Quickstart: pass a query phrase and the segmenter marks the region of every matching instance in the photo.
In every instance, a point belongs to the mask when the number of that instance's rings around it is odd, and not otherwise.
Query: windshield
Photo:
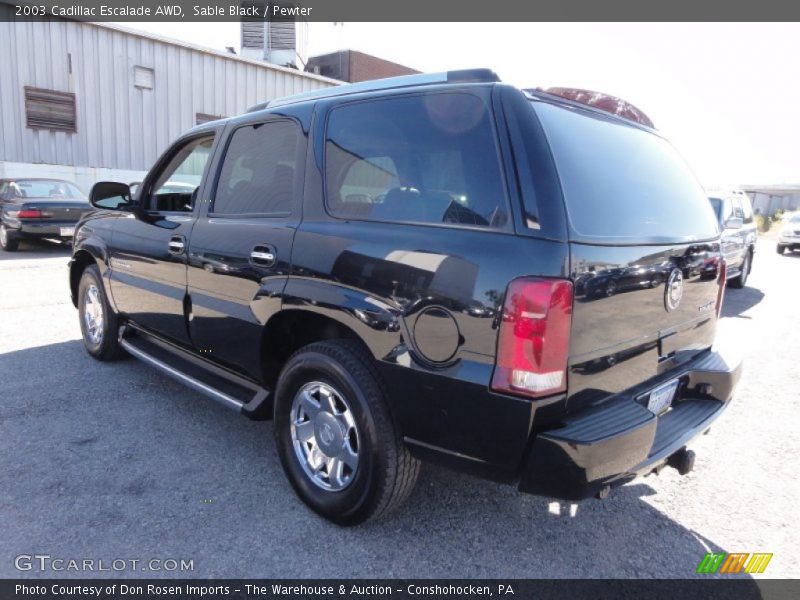
[[[592,242],[655,243],[704,240],[716,237],[719,233],[718,223],[704,191],[673,147],[661,137],[638,127],[621,123],[606,116],[541,102],[534,102],[535,110],[541,121],[559,172],[573,238]]]
[[[30,180],[21,179],[9,183],[8,191],[11,198],[54,198],[85,199],[85,196],[76,186],[69,182],[57,180]]]
[[[800,224],[800,213],[796,213],[788,218],[787,222],[794,224]]]

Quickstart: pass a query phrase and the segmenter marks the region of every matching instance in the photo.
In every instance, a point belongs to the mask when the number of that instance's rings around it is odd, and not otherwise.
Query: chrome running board
[[[177,381],[228,408],[252,418],[270,418],[271,412],[271,393],[253,382],[157,337],[133,325],[127,325],[120,328],[119,343],[130,355],[155,368]]]

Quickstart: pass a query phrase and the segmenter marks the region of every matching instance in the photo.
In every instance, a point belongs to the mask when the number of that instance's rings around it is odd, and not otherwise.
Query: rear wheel
[[[117,333],[119,328],[117,315],[111,308],[107,300],[99,271],[96,265],[89,265],[83,271],[79,285],[78,301],[79,317],[84,346],[90,355],[99,360],[105,361],[119,358],[123,353],[118,341]]]
[[[406,449],[387,405],[385,393],[369,356],[355,342],[342,341],[315,343],[301,349],[288,360],[281,373],[276,388],[275,413],[275,431],[277,448],[285,472],[296,493],[312,510],[340,525],[354,525],[388,513],[401,504],[411,491],[418,476],[419,464]]]
[[[4,225],[0,225],[0,247],[5,251],[10,252],[17,251],[19,243],[19,239],[10,231]]]
[[[736,277],[731,279],[730,282],[731,287],[739,289],[745,287],[746,283],[751,267],[752,253],[748,250],[742,262],[740,274]]]

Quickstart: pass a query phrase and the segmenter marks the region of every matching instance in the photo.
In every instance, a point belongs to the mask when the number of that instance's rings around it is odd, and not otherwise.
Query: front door
[[[133,322],[183,345],[190,345],[185,315],[186,287],[186,249],[191,230],[196,218],[195,203],[214,144],[214,134],[207,133],[177,143],[170,149],[143,183],[138,195],[141,210],[115,224],[110,260],[111,270],[111,290],[117,309]]]
[[[306,140],[300,125],[289,117],[272,117],[265,121],[263,115],[260,120],[240,125],[229,134],[225,154],[214,169],[217,173],[215,190],[208,192],[211,202],[198,218],[189,241],[188,289],[191,308],[190,332],[195,346],[203,355],[256,378],[261,376],[260,352],[264,327],[270,316],[280,309],[281,295],[289,273],[292,243],[299,218],[299,206]]]

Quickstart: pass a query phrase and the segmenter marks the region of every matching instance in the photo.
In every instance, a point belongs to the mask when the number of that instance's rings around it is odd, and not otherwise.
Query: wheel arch
[[[265,325],[261,338],[262,378],[267,389],[274,389],[280,370],[292,354],[301,348],[312,343],[340,339],[350,340],[360,345],[373,355],[364,339],[350,326],[330,315],[301,308],[286,308],[275,314]]]
[[[98,264],[96,259],[87,249],[80,249],[74,253],[69,265],[70,269],[69,275],[70,291],[72,303],[77,309],[78,303],[78,288],[82,274],[86,267],[93,264]]]
[[[400,309],[383,300],[356,288],[310,278],[290,278],[284,290],[280,310],[265,323],[261,344],[262,379],[268,388],[273,385],[284,362],[300,347],[314,342],[336,339],[354,340],[365,348],[367,352],[377,360],[382,360],[402,343],[402,313]]]
[[[72,255],[69,265],[70,275],[69,273],[70,292],[73,305],[77,307],[78,297],[78,288],[83,271],[90,265],[94,265],[98,267],[106,296],[110,305],[115,309],[111,293],[108,276],[107,251],[105,242],[93,236],[81,240],[74,246]]]

